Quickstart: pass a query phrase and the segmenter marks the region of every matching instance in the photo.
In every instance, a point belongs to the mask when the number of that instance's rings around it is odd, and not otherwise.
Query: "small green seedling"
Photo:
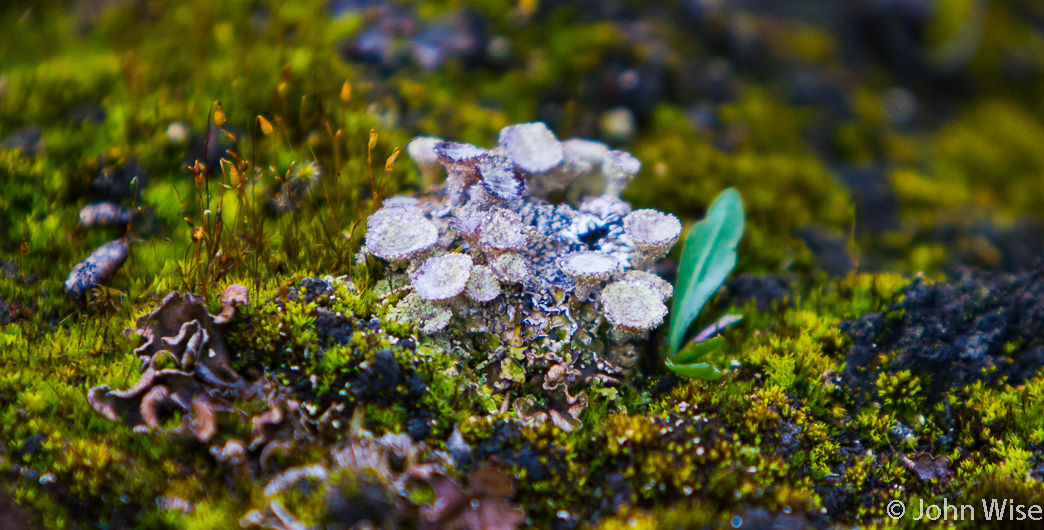
[[[722,192],[711,205],[705,218],[691,229],[685,241],[677,278],[668,334],[669,352],[666,362],[667,367],[680,376],[710,380],[721,378],[722,372],[709,363],[696,362],[709,353],[719,348],[725,341],[719,336],[711,337],[726,326],[739,320],[737,315],[727,315],[703,331],[690,343],[682,348],[684,338],[705,304],[721,285],[736,265],[738,243],[742,237],[745,221],[742,199],[733,187]]]

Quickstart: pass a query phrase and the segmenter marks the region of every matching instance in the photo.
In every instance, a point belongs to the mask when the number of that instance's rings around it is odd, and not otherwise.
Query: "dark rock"
[[[22,457],[33,457],[43,452],[43,444],[48,440],[48,436],[45,434],[37,434],[26,439],[26,440],[22,445],[19,455]]]
[[[900,204],[890,183],[885,168],[881,167],[861,168],[844,167],[835,169],[839,179],[850,191],[856,207],[855,212],[856,216],[855,229],[857,235],[872,234],[899,228],[899,218]]]
[[[42,139],[42,131],[39,127],[33,126],[27,126],[19,129],[5,137],[0,143],[0,150],[19,150],[24,156],[31,157],[35,157],[43,151],[44,147]]]
[[[354,330],[352,322],[342,316],[322,308],[316,309],[316,321],[315,326],[316,332],[320,340],[328,346],[347,343],[352,337]]]
[[[1,298],[0,299],[0,326],[4,326],[10,323],[18,320],[28,313],[27,309],[17,302],[9,302]]]
[[[822,505],[827,514],[839,514],[848,513],[855,508],[852,498],[846,491],[847,490],[838,484],[824,481],[824,483],[813,487],[822,500]]]
[[[458,59],[466,66],[476,66],[483,59],[486,48],[486,24],[483,18],[473,11],[464,10],[432,23],[421,26],[420,30],[412,42],[412,49],[415,59],[425,70],[434,71],[439,69],[450,60]]]
[[[814,526],[803,514],[787,513],[775,514],[763,508],[749,507],[738,515],[733,517],[730,523],[732,527],[737,528],[761,530],[791,530],[806,529]]]
[[[813,254],[818,267],[832,275],[843,276],[849,273],[855,266],[855,261],[849,252],[846,240],[841,234],[832,232],[825,228],[817,225],[807,225],[801,229],[799,235]]]
[[[310,303],[320,298],[324,298],[335,295],[332,285],[328,282],[324,280],[313,278],[306,278],[301,280],[295,289],[288,295],[291,300],[296,300],[301,296],[305,303]]]
[[[653,394],[656,396],[664,396],[670,394],[678,385],[682,383],[682,379],[681,379],[672,373],[658,380],[653,390]]]
[[[406,421],[406,426],[407,432],[414,441],[420,441],[430,437],[432,429],[431,421],[435,416],[431,411],[424,409],[420,409]]]
[[[440,70],[447,62],[457,60],[467,67],[476,66],[484,59],[487,41],[486,21],[476,13],[469,10],[452,12],[434,21],[422,21],[411,11],[386,4],[378,6],[370,5],[366,2],[336,2],[330,8],[345,13],[371,8],[376,10],[378,19],[375,24],[363,30],[358,36],[343,43],[340,48],[342,53],[347,59],[379,66],[382,72],[389,75],[405,67],[415,64],[428,71]]]
[[[939,60],[928,43],[929,26],[939,10],[946,9],[945,3],[938,3],[931,0],[884,0],[879,1],[851,3],[846,16],[847,32],[851,45],[848,51],[862,54],[863,58],[880,63],[911,84],[947,95],[965,95],[972,85],[965,74],[969,59],[959,54],[949,54],[959,59]],[[978,45],[978,36],[969,36],[961,43],[952,42],[948,45],[970,46],[973,51]],[[974,9],[964,16],[975,17],[980,15]]]
[[[630,502],[631,489],[626,478],[621,473],[613,472],[604,477],[595,492],[595,497],[602,500],[599,501],[598,511],[604,513],[611,513]]]
[[[519,424],[512,422],[508,422],[499,425],[488,439],[482,441],[474,449],[474,454],[476,461],[484,461],[493,458],[507,467],[514,466],[525,469],[527,478],[534,481],[546,480],[554,475],[559,475],[565,472],[564,464],[557,455],[537,451],[535,447],[525,443]]]
[[[94,251],[70,271],[65,283],[65,294],[72,299],[80,299],[93,288],[108,282],[124,263],[129,255],[129,248],[125,240],[117,239],[104,244]]]
[[[345,528],[351,527],[360,521],[368,521],[380,526],[395,515],[395,504],[390,500],[386,491],[372,479],[368,479],[365,474],[359,474],[359,483],[347,484],[341,484],[331,489],[326,498],[327,511],[330,517]]]
[[[781,302],[790,295],[790,286],[783,280],[775,276],[763,275],[742,274],[729,281],[726,285],[728,303],[738,306],[742,306],[749,302],[753,301],[758,311],[766,311],[772,309],[774,303]]]
[[[404,404],[413,409],[416,405],[418,400],[426,391],[423,379],[415,371],[402,368],[398,363],[391,349],[384,349],[375,353],[355,380],[351,385],[352,392],[360,401],[385,405],[395,403]]]
[[[33,527],[30,522],[31,520],[28,514],[3,487],[0,487],[0,528],[7,530],[31,530]]]
[[[221,158],[226,157],[226,151],[235,149],[235,145],[230,142],[227,137],[216,124],[211,123],[208,129],[209,133],[201,132],[192,134],[184,165],[191,167],[197,161],[204,163],[206,167],[206,173],[208,177],[221,173],[220,164]],[[239,138],[247,137],[246,131],[234,127],[230,127],[226,125],[225,129]]]
[[[607,20],[633,20],[639,15],[625,1],[619,0],[546,0],[539,3],[537,16],[550,14],[559,8],[573,8],[579,21],[586,23],[601,22]]]
[[[649,120],[656,105],[663,100],[666,93],[666,67],[659,60],[641,60],[630,57],[622,57],[615,60],[611,58],[596,71],[596,77],[590,81],[591,85],[597,88],[598,92],[596,96],[601,108],[606,109],[618,107],[624,107],[631,111],[640,125]],[[636,35],[631,41],[640,40]]]
[[[99,159],[100,168],[91,185],[91,193],[99,199],[117,202],[138,196],[147,184],[147,172],[145,168],[139,165],[135,157],[128,157],[124,162],[116,164],[110,163],[102,158]]]
[[[92,101],[84,101],[72,107],[69,113],[69,122],[77,126],[85,124],[90,124],[96,126],[101,124],[107,119],[107,114],[100,104]]]
[[[798,424],[788,421],[782,421],[777,429],[777,435],[779,439],[777,447],[777,454],[786,457],[792,455],[800,449],[802,429]]]
[[[816,107],[825,110],[832,119],[841,120],[850,120],[854,114],[848,93],[840,86],[839,82],[816,70],[800,70],[788,73],[786,81],[790,100],[794,105]]]
[[[917,236],[917,242],[940,243],[951,249],[943,266],[944,271],[950,274],[959,274],[964,269],[972,267],[997,272],[1018,273],[1033,269],[1044,254],[1044,224],[1026,219],[1019,219],[1012,227],[1000,227],[987,219],[970,224],[960,223],[947,223],[923,229]]]
[[[387,4],[380,0],[330,0],[327,4],[327,10],[332,18],[338,18],[352,14],[358,13],[369,9],[378,8]]]

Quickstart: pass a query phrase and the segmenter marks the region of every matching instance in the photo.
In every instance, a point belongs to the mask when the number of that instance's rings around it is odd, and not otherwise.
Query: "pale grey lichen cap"
[[[490,264],[495,275],[502,281],[508,283],[520,283],[529,279],[529,271],[524,259],[515,252],[506,252],[495,256],[490,259]]]
[[[412,279],[412,284],[416,293],[423,299],[431,301],[440,301],[452,298],[463,292],[470,278],[472,267],[472,260],[469,255],[458,253],[451,253],[429,259],[414,272]]]
[[[420,202],[418,198],[409,196],[396,196],[387,198],[382,201],[381,208],[383,210],[397,208],[415,213],[420,213]]]
[[[483,189],[492,196],[502,200],[513,200],[522,197],[526,191],[526,182],[523,176],[517,172],[511,160],[499,148],[487,153],[478,159],[477,166]]]
[[[429,136],[419,136],[411,140],[407,147],[407,151],[409,155],[417,164],[424,179],[426,185],[433,185],[437,180],[442,168],[438,155],[435,150],[435,146],[444,140],[440,138]]]
[[[479,178],[478,161],[487,151],[471,144],[445,141],[436,144],[434,149],[439,161],[447,169],[447,187],[446,192],[451,205],[458,206],[463,202],[467,187]]]
[[[574,161],[588,164],[592,166],[600,166],[605,155],[609,150],[607,145],[598,141],[580,138],[572,138],[562,142],[563,150],[566,157]]]
[[[420,332],[426,334],[435,333],[442,330],[451,322],[453,315],[451,308],[442,303],[429,301],[422,298],[415,293],[410,293],[402,300],[390,308],[386,316],[391,321],[406,323],[418,323]]]
[[[479,302],[487,302],[495,299],[501,292],[500,284],[491,267],[487,265],[477,265],[472,268],[470,277],[466,285],[465,292],[466,296],[472,300]]]
[[[618,281],[609,284],[602,291],[601,300],[606,318],[613,326],[628,332],[635,333],[645,332],[659,325],[667,313],[667,308],[662,302],[659,294],[651,286],[631,281]]]
[[[519,249],[525,246],[527,239],[522,230],[524,225],[522,217],[518,213],[501,208],[496,208],[487,212],[478,228],[479,235],[478,244],[485,249],[502,251]]]
[[[606,153],[603,157],[601,166],[603,175],[605,179],[605,193],[608,195],[618,196],[632,179],[640,170],[641,166],[641,162],[630,154],[624,151],[614,150]]]
[[[661,301],[668,299],[673,295],[673,286],[668,282],[659,276],[650,272],[639,270],[630,270],[625,273],[622,280],[645,285],[653,289],[660,297]]]
[[[438,137],[426,136],[419,136],[411,140],[407,146],[407,151],[410,157],[419,165],[423,167],[439,163],[439,157],[435,150],[435,146],[444,140]]]
[[[682,227],[680,221],[673,215],[651,209],[642,209],[633,211],[624,218],[623,223],[625,231],[638,248],[649,247],[655,247],[657,250],[661,249],[665,252],[672,247],[680,235]]]
[[[581,251],[568,254],[557,261],[559,268],[575,279],[585,281],[589,280],[598,281],[608,279],[619,267],[619,260],[613,256],[595,251]]]
[[[544,122],[531,122],[506,126],[501,130],[499,136],[499,144],[505,151],[510,159],[521,172],[528,173],[542,173],[552,170],[563,162],[564,154],[562,145]]]
[[[573,294],[582,301],[588,299],[594,288],[601,282],[610,278],[613,273],[620,267],[620,261],[614,256],[595,251],[580,251],[568,254],[558,259],[557,264],[559,268],[574,280],[575,286]]]
[[[416,257],[433,246],[438,238],[438,229],[431,221],[421,215],[415,210],[402,207],[387,207],[379,210],[368,218],[365,240],[366,249],[374,255],[391,262],[400,262]]]
[[[442,141],[435,144],[433,148],[440,162],[446,166],[462,164],[473,164],[477,162],[478,158],[486,152],[486,150],[471,144],[448,141]]]

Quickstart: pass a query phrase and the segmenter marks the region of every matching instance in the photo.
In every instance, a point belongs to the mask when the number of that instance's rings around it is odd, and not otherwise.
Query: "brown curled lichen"
[[[222,312],[217,318],[209,314],[201,297],[171,292],[158,308],[137,320],[137,327],[124,333],[143,337],[144,341],[135,351],[145,363],[145,370],[140,379],[128,390],[112,390],[107,384],[92,388],[88,393],[88,403],[97,411],[111,420],[122,419],[137,432],[144,433],[161,428],[166,416],[178,410],[183,415],[181,425],[167,431],[171,435],[190,434],[199,441],[208,442],[217,434],[220,415],[235,411],[229,402],[233,398],[252,398],[257,389],[247,387],[241,377],[231,367],[223,334],[225,325],[234,315],[237,306],[248,302],[249,296],[245,287],[231,284],[222,295]]]
[[[221,304],[221,310],[219,314],[213,317],[214,324],[219,325],[227,324],[233,317],[238,306],[249,304],[249,292],[246,287],[238,284],[231,284],[222,293],[220,298]]]
[[[182,295],[176,291],[170,293],[156,310],[138,319],[136,328],[125,331],[125,335],[139,335],[146,341],[135,350],[143,362],[151,364],[158,352],[169,352],[178,362],[180,368],[190,369],[211,386],[223,387],[240,381],[240,377],[231,367],[224,334],[218,330],[234,313],[234,308],[249,298],[245,288],[238,285],[228,286],[222,296],[223,307],[220,315],[221,322],[207,312],[203,298],[195,294]]]
[[[248,455],[245,445],[240,440],[230,439],[220,446],[216,445],[210,448],[210,453],[220,465],[236,466],[245,462]]]
[[[167,432],[172,435],[191,435],[201,442],[208,442],[217,433],[218,414],[232,412],[233,408],[223,399],[212,396],[197,379],[187,372],[170,369],[156,371],[150,368],[134,386],[125,391],[113,391],[106,385],[93,388],[88,392],[88,403],[97,411],[109,419],[115,421],[122,419],[137,432],[144,433],[161,428],[163,412],[178,410],[184,414],[181,424]]]
[[[485,465],[473,472],[467,488],[462,487],[457,483],[441,473],[433,476],[431,481],[436,497],[436,502],[421,508],[421,528],[427,530],[450,528],[458,528],[464,530],[514,530],[525,521],[525,513],[519,508],[510,504],[510,499],[514,496],[515,488],[510,478],[500,471]]]
[[[309,439],[314,434],[308,427],[307,413],[298,401],[265,389],[268,396],[268,408],[262,413],[251,418],[251,438],[247,447],[251,451],[262,450],[262,462],[267,461],[266,455],[274,451],[282,450],[279,446],[284,445],[283,449],[289,449],[288,443],[293,440],[302,439]]]

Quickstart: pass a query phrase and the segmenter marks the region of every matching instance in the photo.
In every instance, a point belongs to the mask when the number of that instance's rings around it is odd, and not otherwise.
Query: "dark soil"
[[[872,390],[876,381],[875,360],[881,354],[889,358],[884,368],[888,373],[909,369],[913,374],[930,378],[928,402],[938,401],[949,390],[963,387],[983,379],[992,385],[1004,380],[1015,387],[1035,376],[1044,365],[1044,267],[1034,271],[1014,276],[980,272],[966,272],[956,283],[932,283],[918,278],[903,291],[904,299],[884,313],[870,313],[857,320],[841,323],[841,329],[855,340],[847,353],[844,377],[848,385],[864,394]]]
[[[7,530],[29,530],[35,528],[30,523],[30,518],[23,508],[17,504],[15,500],[9,495],[5,489],[0,488],[0,528]]]

